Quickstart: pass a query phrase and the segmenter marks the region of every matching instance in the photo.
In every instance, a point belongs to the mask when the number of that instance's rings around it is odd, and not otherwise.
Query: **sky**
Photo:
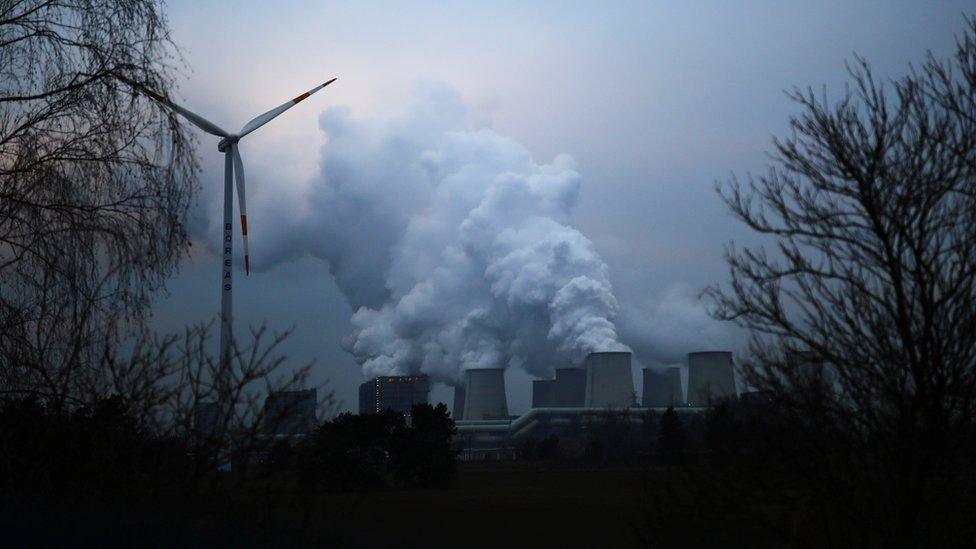
[[[536,309],[513,292],[497,296],[497,280],[482,288],[445,256],[473,245],[461,233],[473,220],[474,206],[514,188],[529,194],[485,214],[498,225],[482,236],[496,242],[511,231],[572,246],[566,273],[547,273],[548,278],[572,279],[578,271],[597,286],[601,301],[585,315],[613,318],[620,342],[634,350],[636,366],[678,363],[685,352],[740,346],[743,334],[710,319],[696,296],[704,287],[725,281],[724,246],[760,243],[730,216],[715,191],[716,182],[765,170],[772,137],[787,135],[789,116],[799,111],[783,93],[795,86],[825,89],[829,97],[839,97],[847,80],[844,63],[856,53],[868,59],[877,75],[896,79],[931,51],[937,56],[949,56],[970,2],[943,1],[701,2],[421,2],[169,2],[170,24],[185,61],[177,96],[185,106],[232,131],[257,115],[336,75],[339,80],[240,142],[248,183],[248,212],[253,273],[235,275],[234,314],[237,334],[263,322],[273,330],[294,330],[280,351],[295,365],[315,360],[314,381],[334,391],[340,409],[356,409],[356,388],[365,376],[356,360],[373,352],[371,334],[402,325],[403,314],[413,314],[407,338],[443,343],[468,308],[485,306],[532,335]],[[210,251],[219,238],[223,163],[213,138],[198,132],[201,189],[191,222],[194,250],[155,307],[154,326],[163,333],[216,317],[219,261]],[[511,413],[521,413],[530,406],[530,382],[553,365],[510,367],[506,374]],[[423,289],[458,306],[423,317],[412,308]],[[506,258],[559,252],[516,241]],[[558,289],[536,284],[528,289],[551,301]],[[451,403],[451,390],[438,383],[431,398]],[[442,356],[470,357],[470,347],[460,346]],[[490,254],[483,260],[503,271],[507,263]],[[524,228],[539,218],[549,220],[535,233]],[[549,347],[519,351],[531,357]],[[455,176],[431,176],[456,167]]]

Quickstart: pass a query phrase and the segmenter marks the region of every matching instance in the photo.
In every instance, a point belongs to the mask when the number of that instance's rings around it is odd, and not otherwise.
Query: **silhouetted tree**
[[[306,482],[324,490],[348,490],[379,489],[391,487],[406,488],[447,487],[452,483],[456,474],[456,462],[457,452],[454,447],[455,426],[445,405],[434,406],[425,404],[413,406],[411,414],[411,424],[407,425],[404,414],[387,410],[381,413],[360,415],[344,413],[320,425],[296,458]]]
[[[657,448],[658,454],[663,462],[671,464],[677,463],[684,451],[687,438],[685,428],[681,419],[673,407],[669,407],[661,417],[659,424],[657,438]]]
[[[402,486],[411,487],[447,487],[452,484],[457,472],[457,452],[454,446],[454,438],[457,430],[444,403],[438,403],[436,407],[426,404],[413,405],[411,412],[411,424],[395,459],[394,469],[397,483]]]
[[[115,396],[75,410],[70,413],[46,406],[35,397],[6,401],[0,407],[0,493],[5,503],[50,502],[70,498],[83,498],[88,501],[124,497],[144,498],[165,489],[177,489],[192,477],[193,470],[182,441],[175,438],[158,436],[141,428],[120,397]]]
[[[775,432],[769,446],[780,465],[776,473],[790,481],[804,523],[817,524],[813,544],[924,546],[960,532],[947,526],[958,514],[972,511],[974,413],[976,409],[976,105],[976,20],[969,19],[954,56],[945,61],[929,55],[924,65],[887,85],[873,75],[867,62],[859,58],[849,69],[853,85],[836,103],[810,90],[796,90],[790,95],[802,109],[791,121],[792,136],[774,142],[773,165],[766,174],[743,183],[734,178],[720,191],[734,216],[775,243],[775,254],[761,248],[727,249],[731,286],[709,290],[717,318],[736,322],[753,333],[743,373],[749,384],[769,394],[776,417],[766,427]]]
[[[389,411],[363,415],[344,413],[318,427],[312,436],[305,456],[301,458],[304,477],[315,486],[328,490],[346,490],[375,489],[387,486],[391,463],[404,443],[407,427],[403,414]]]
[[[168,94],[174,89],[173,63],[180,61],[159,2],[155,0],[0,0],[0,278],[0,391],[42,393],[54,407],[78,396],[78,389],[98,377],[102,353],[115,347],[118,338],[140,330],[152,296],[175,270],[188,245],[185,223],[196,183],[190,135],[172,113],[134,93],[119,77]]]
[[[737,416],[738,408],[731,400],[721,400],[713,403],[712,407],[706,412],[704,427],[705,431],[703,435],[705,446],[712,457],[725,460],[733,457],[738,453],[741,440],[741,421]]]

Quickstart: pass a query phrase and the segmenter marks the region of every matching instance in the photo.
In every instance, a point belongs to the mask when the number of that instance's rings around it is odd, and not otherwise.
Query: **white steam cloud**
[[[351,320],[354,330],[344,343],[369,376],[423,372],[449,384],[460,381],[463,369],[482,367],[522,367],[532,375],[547,375],[553,367],[580,362],[589,351],[622,350],[614,323],[618,307],[605,265],[589,240],[570,224],[581,181],[572,158],[562,154],[548,164],[537,164],[523,146],[488,129],[473,129],[458,94],[443,86],[427,86],[407,113],[383,121],[355,120],[346,109],[332,108],[321,114],[320,125],[329,140],[322,153],[321,173],[300,201],[281,200],[274,218],[290,220],[262,245],[264,267],[308,253],[325,260],[355,312]]]
[[[473,127],[462,101],[450,87],[429,85],[419,91],[416,102],[402,114],[378,119],[357,119],[345,108],[330,108],[319,117],[320,127],[329,139],[322,150],[320,172],[297,196],[275,188],[275,195],[258,196],[263,218],[277,221],[255,235],[259,270],[308,254],[325,261],[354,312],[344,346],[362,366],[365,376],[425,373],[442,382],[457,384],[466,368],[518,367],[537,377],[550,376],[553,368],[580,363],[588,352],[633,348],[644,366],[680,362],[688,351],[734,348],[734,338],[728,326],[710,319],[692,287],[674,284],[650,301],[647,281],[642,276],[621,287],[627,304],[618,306],[605,263],[590,240],[571,225],[581,183],[573,158],[561,154],[547,164],[537,163],[523,146],[488,129]],[[609,249],[610,256],[625,262],[631,251],[623,243]]]

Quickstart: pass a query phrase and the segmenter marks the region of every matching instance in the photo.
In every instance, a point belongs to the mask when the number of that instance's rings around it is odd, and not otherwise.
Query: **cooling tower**
[[[307,390],[271,392],[265,399],[264,414],[264,432],[268,434],[307,435],[312,431],[315,421],[315,415],[317,404],[316,388]]]
[[[795,372],[795,376],[794,383],[805,385],[823,380],[825,369],[825,363],[816,353],[807,351],[801,351],[788,354],[786,359],[792,366]]]
[[[733,369],[732,352],[713,351],[711,352],[697,352],[688,354],[689,377],[688,382],[688,406],[707,406],[712,399],[736,396]]]
[[[463,416],[464,420],[475,420],[507,418],[508,414],[504,380],[504,369],[496,368],[488,369],[470,369],[465,372],[466,379],[465,388],[464,411]]]
[[[679,367],[670,367],[663,371],[659,371],[648,368],[643,368],[643,404],[645,408],[678,406],[684,403]]]
[[[532,388],[532,408],[547,408],[556,406],[556,396],[557,382],[554,380],[534,380]]]
[[[456,386],[454,389],[454,396],[453,411],[452,415],[455,422],[463,419],[465,400],[465,390],[463,386]]]
[[[584,406],[586,390],[586,373],[584,369],[578,368],[561,368],[556,370],[556,379],[555,400],[554,407],[573,408],[580,408]]]
[[[586,385],[584,407],[589,408],[626,408],[634,405],[634,388],[631,370],[631,352],[599,352],[589,354],[586,359]]]

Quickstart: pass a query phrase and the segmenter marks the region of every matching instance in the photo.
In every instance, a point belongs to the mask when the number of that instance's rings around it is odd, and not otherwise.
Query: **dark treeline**
[[[281,442],[273,446],[261,461],[259,470],[275,474],[279,479],[282,473],[291,475],[306,489],[328,491],[435,488],[451,487],[457,471],[457,452],[454,441],[455,427],[445,405],[441,403],[434,406],[427,404],[413,406],[408,424],[406,414],[390,411],[364,415],[345,413],[323,423],[307,438],[296,444]]]
[[[409,425],[403,413],[389,411],[365,415],[346,413],[317,425],[310,435],[297,437],[256,436],[278,439],[274,442],[257,442],[247,446],[251,451],[234,454],[235,472],[222,475],[216,471],[220,457],[204,436],[178,437],[163,436],[141,427],[137,416],[127,409],[122,399],[118,395],[69,412],[45,405],[35,397],[3,402],[0,410],[0,495],[6,504],[71,499],[94,501],[119,497],[136,499],[167,495],[192,495],[201,490],[206,480],[225,476],[240,481],[262,479],[287,473],[305,489],[328,492],[335,491],[450,487],[456,474],[455,427],[444,405],[414,405]],[[282,484],[283,490],[296,488],[286,479]]]
[[[198,435],[183,437],[162,435],[140,426],[139,416],[127,408],[122,397],[115,396],[71,410],[48,406],[35,397],[5,401],[0,407],[0,508],[13,518],[30,508],[49,520],[68,509],[86,509],[85,513],[56,519],[69,527],[46,532],[24,531],[27,540],[57,542],[76,520],[107,528],[112,516],[121,516],[132,525],[126,535],[136,535],[149,518],[168,524],[171,538],[152,540],[156,544],[168,539],[223,539],[235,522],[228,517],[241,505],[250,505],[269,497],[285,510],[296,504],[295,496],[304,493],[326,494],[334,492],[447,488],[453,484],[457,470],[453,422],[444,405],[414,405],[409,424],[402,413],[389,412],[367,415],[342,414],[320,424],[307,436],[286,438],[263,434],[273,440],[236,441],[241,450],[224,457],[221,447]],[[217,466],[223,459],[234,459],[234,470],[222,473]],[[92,540],[107,541],[114,537],[101,531]],[[194,513],[208,520],[201,523],[190,518]],[[11,523],[9,532],[17,532],[18,525]],[[130,508],[119,513],[118,505]]]

